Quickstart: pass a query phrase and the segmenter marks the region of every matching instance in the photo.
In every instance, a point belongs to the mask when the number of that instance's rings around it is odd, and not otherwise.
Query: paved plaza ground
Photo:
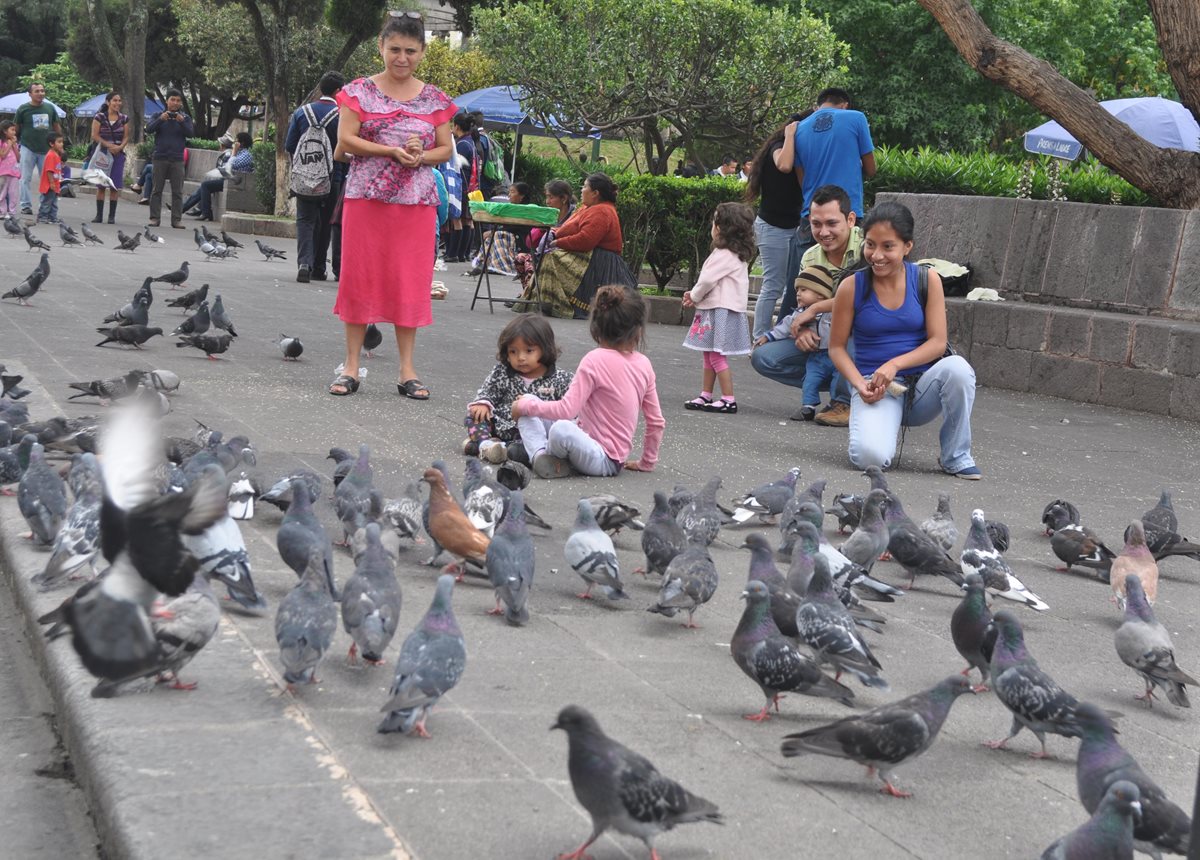
[[[740,613],[749,553],[737,547],[752,528],[725,529],[711,550],[723,580],[713,601],[697,614],[698,632],[647,611],[658,587],[630,574],[642,561],[638,532],[623,532],[615,539],[631,601],[576,600],[581,585],[561,556],[579,496],[612,491],[648,512],[653,491],[723,476],[725,499],[800,466],[804,483],[827,478],[828,492],[864,490],[867,481],[846,462],[846,431],[790,422],[799,393],[756,377],[745,358],[733,362],[740,413],[725,417],[682,410],[700,381],[700,357],[680,346],[684,328],[655,326],[646,337],[668,426],[655,473],[533,483],[526,498],[555,528],[535,535],[537,570],[529,626],[516,630],[483,612],[493,604],[490,588],[468,578],[453,598],[468,650],[467,672],[429,721],[432,741],[375,733],[398,645],[430,603],[435,577],[424,546],[402,548],[397,572],[404,592],[401,632],[382,669],[346,665],[347,635],[340,629],[315,686],[284,693],[273,629],[274,609],[296,580],[274,551],[279,512],[267,508],[243,526],[257,584],[272,607],[264,619],[226,613],[217,637],[183,674],[200,688],[96,700],[68,642],[35,647],[63,736],[109,857],[420,858],[427,860],[550,858],[581,843],[591,827],[567,780],[565,737],[547,731],[560,707],[572,702],[590,708],[610,734],[653,760],[663,772],[721,806],[727,826],[689,825],[657,841],[663,857],[1029,858],[1085,819],[1075,791],[1074,741],[1051,737],[1052,761],[1029,760],[1037,741],[1025,732],[1003,753],[980,746],[1007,733],[1010,716],[990,694],[960,699],[933,749],[897,773],[911,800],[890,799],[853,763],[813,757],[783,760],[780,737],[851,713],[837,703],[788,695],[780,715],[761,725],[741,719],[761,706],[760,692],[731,661],[728,644]],[[194,420],[253,440],[262,478],[269,482],[300,466],[328,474],[327,449],[370,444],[376,485],[391,495],[441,457],[460,478],[463,409],[494,361],[495,340],[510,311],[468,310],[473,285],[458,265],[437,275],[450,289],[418,341],[418,367],[434,398],[423,404],[396,395],[396,345],[385,340],[358,395],[337,399],[325,393],[342,352],[341,326],[331,313],[337,282],[296,284],[294,263],[266,262],[251,247],[236,261],[206,262],[185,231],[161,229],[168,244],[114,252],[115,227],[99,226],[106,248],[65,249],[44,225],[35,231],[51,245],[52,275],[30,309],[0,302],[0,362],[28,371],[34,416],[95,414],[96,403],[66,401],[68,382],[116,375],[133,367],[171,369],[184,379],[165,424],[170,432],[190,435]],[[1060,572],[1038,522],[1044,504],[1057,497],[1075,501],[1086,523],[1117,547],[1123,528],[1170,487],[1184,534],[1200,535],[1200,425],[1032,395],[980,389],[974,413],[974,450],[985,479],[961,482],[938,472],[935,428],[912,429],[890,483],[918,522],[946,491],[961,529],[976,506],[1011,526],[1013,569],[1052,608],[1042,615],[1018,608],[1033,655],[1072,694],[1122,712],[1121,740],[1179,804],[1191,810],[1200,746],[1200,714],[1162,704],[1149,711],[1131,699],[1141,683],[1116,657],[1111,638],[1120,620],[1103,584]],[[142,350],[94,347],[102,317],[127,302],[144,277],[173,270],[183,261],[222,298],[241,335],[220,362],[156,337]],[[868,635],[893,693],[853,686],[862,707],[909,695],[963,668],[947,629],[958,596],[941,578],[886,606],[887,632]],[[1164,564],[1157,613],[1174,637],[1181,666],[1200,672],[1200,564],[1176,559]],[[16,537],[23,528],[14,499],[2,498],[0,512],[4,563],[26,616],[49,608],[67,594],[37,595],[27,582],[46,560]],[[0,239],[0,286],[9,289],[38,262],[22,240]],[[591,347],[585,322],[554,322],[569,368]],[[646,856],[637,841],[617,836],[593,846],[597,859]],[[170,331],[184,316],[165,306],[172,291],[156,288],[150,323]],[[303,360],[283,363],[275,343],[281,333],[303,338]],[[92,199],[60,206],[72,226],[91,215]],[[895,585],[908,580],[897,564],[881,563],[875,571]],[[122,203],[118,216],[127,231],[147,210]],[[344,583],[354,564],[339,550],[336,577]],[[9,758],[6,770],[29,777],[28,759]],[[321,501],[320,516],[333,528],[332,507]]]

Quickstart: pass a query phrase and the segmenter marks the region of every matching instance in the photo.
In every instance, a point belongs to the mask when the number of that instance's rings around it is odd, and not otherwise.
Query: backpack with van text
[[[305,104],[302,109],[309,126],[302,134],[292,157],[289,187],[293,194],[302,197],[324,197],[332,191],[333,153],[326,128],[339,117],[336,109],[328,111],[319,122],[310,104]]]

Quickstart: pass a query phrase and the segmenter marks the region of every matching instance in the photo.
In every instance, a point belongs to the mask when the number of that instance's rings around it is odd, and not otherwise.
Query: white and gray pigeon
[[[661,774],[649,760],[605,735],[591,713],[577,705],[569,705],[560,711],[551,730],[562,729],[568,736],[568,771],[575,796],[592,818],[593,829],[587,840],[573,853],[560,855],[560,860],[585,860],[587,848],[609,829],[637,838],[649,849],[651,858],[659,858],[653,844],[657,837],[681,824],[700,822],[723,824],[724,820],[717,806]]]
[[[383,508],[381,521],[391,527],[398,537],[418,542],[422,529],[422,503],[416,482],[409,481],[401,495],[395,498],[385,500]]]
[[[678,513],[677,522],[689,538],[695,535],[701,536],[707,544],[711,544],[716,538],[725,519],[716,502],[716,494],[721,485],[721,477],[715,476],[707,482],[700,492],[695,495]]]
[[[281,558],[298,576],[303,576],[308,567],[310,555],[314,549],[320,554],[329,592],[338,600],[338,593],[335,581],[332,546],[327,532],[313,510],[311,497],[307,485],[302,478],[293,476],[290,480],[292,489],[292,498],[282,522],[276,534],[276,545]]]
[[[95,561],[99,549],[100,513],[103,492],[99,464],[94,454],[84,453],[77,455],[68,475],[72,491],[73,501],[66,514],[65,520],[55,539],[52,554],[43,572],[34,576],[32,581],[44,591],[58,586],[85,565],[89,565],[92,575],[96,576]]]
[[[921,523],[921,529],[948,553],[956,544],[959,536],[959,532],[950,510],[950,494],[939,494],[937,509],[930,517]]]
[[[275,621],[275,635],[284,669],[283,677],[290,690],[294,690],[294,685],[303,682],[311,684],[319,683],[316,673],[316,667],[330,647],[337,625],[337,610],[329,591],[322,554],[319,548],[312,547],[301,580],[280,602]]]
[[[1119,780],[1109,785],[1098,807],[1087,822],[1054,842],[1040,856],[1040,860],[1132,860],[1134,853],[1134,820],[1142,820],[1141,792],[1137,785],[1125,780]]]
[[[835,699],[850,707],[855,697],[852,690],[824,674],[818,662],[798,649],[793,641],[783,635],[774,621],[770,606],[770,594],[767,586],[759,580],[751,580],[741,594],[747,604],[731,641],[731,654],[738,667],[759,686],[765,698],[761,712],[743,715],[744,719],[759,722],[770,719],[770,709],[773,704],[778,712],[778,702],[784,693],[793,692],[815,697]]]
[[[694,614],[702,606],[711,600],[719,584],[718,572],[706,545],[700,540],[694,540],[681,552],[673,558],[666,568],[657,601],[647,611],[673,618],[678,611],[687,611],[688,619],[683,627],[697,630],[700,626],[694,623]]]
[[[627,599],[629,595],[625,592],[620,576],[619,565],[612,539],[597,525],[589,500],[580,499],[577,505],[577,515],[573,529],[564,546],[564,555],[569,565],[587,584],[585,591],[577,596],[582,599],[591,599],[591,590],[596,585],[604,586],[608,599]]]
[[[301,469],[282,478],[259,496],[259,500],[286,512],[292,502],[292,479],[296,478],[306,487],[310,504],[315,504],[321,493],[323,482],[322,477],[313,471],[305,469]]]
[[[513,626],[522,626],[529,621],[528,601],[535,573],[535,556],[533,544],[526,525],[523,492],[513,490],[509,502],[510,508],[487,547],[485,563],[496,598],[496,605],[488,614],[505,616],[506,621]]]
[[[198,575],[203,574],[220,581],[226,586],[229,598],[249,612],[258,614],[267,608],[266,600],[253,583],[251,561],[241,529],[235,519],[229,515],[227,502],[225,515],[199,534],[185,537],[184,544],[192,553],[199,564]],[[210,480],[224,482],[223,472],[218,464],[210,463],[203,468],[201,475],[208,475]]]
[[[285,334],[281,334],[278,343],[278,345],[283,356],[283,360],[298,360],[303,353],[304,347],[302,343],[298,337],[291,337]]]
[[[961,569],[964,575],[975,573],[983,579],[985,589],[989,594],[1025,605],[1037,611],[1046,611],[1050,606],[1026,587],[1016,576],[1001,553],[994,548],[985,528],[984,512],[976,508],[971,514],[972,523],[960,556]]]
[[[1198,686],[1200,682],[1182,670],[1176,663],[1173,643],[1169,633],[1158,620],[1146,597],[1139,576],[1128,574],[1125,581],[1126,589],[1125,619],[1114,636],[1117,653],[1122,661],[1140,675],[1145,684],[1145,693],[1136,697],[1152,707],[1155,689],[1163,690],[1171,703],[1179,707],[1191,708],[1185,685]]]
[[[611,535],[617,534],[622,528],[627,527],[636,530],[642,530],[645,526],[639,518],[640,514],[639,509],[611,494],[598,494],[589,497],[598,525],[605,531]]]
[[[864,501],[858,525],[839,549],[841,553],[853,563],[861,567],[869,573],[880,556],[887,548],[889,541],[889,532],[883,518],[883,507],[887,500],[887,492],[883,490],[871,490]]]
[[[647,520],[641,536],[641,547],[646,559],[645,567],[633,571],[645,575],[652,573],[663,574],[673,558],[683,551],[688,542],[684,531],[670,511],[666,493],[659,491],[654,493],[654,506]]]
[[[507,489],[493,482],[485,482],[483,464],[477,458],[470,458],[465,461],[463,488],[464,501],[463,508],[471,524],[491,538],[504,515],[507,504]]]
[[[814,556],[814,568],[807,594],[803,596],[796,613],[796,623],[799,639],[812,649],[819,659],[834,666],[839,676],[843,671],[853,674],[866,686],[889,690],[889,684],[879,675],[882,667],[859,631],[854,619],[835,593],[827,562],[822,555]]]
[[[759,486],[740,497],[732,500],[734,505],[732,517],[736,524],[744,524],[757,517],[759,522],[766,522],[782,513],[786,504],[795,496],[795,487],[801,473],[800,467],[792,467],[784,478]]]
[[[273,259],[287,260],[286,254],[262,242],[261,240],[255,239],[254,241],[259,251],[263,254],[266,261],[270,261]]]
[[[786,758],[811,753],[852,760],[877,773],[883,784],[882,793],[901,798],[912,796],[893,785],[893,771],[897,766],[913,760],[928,750],[935,740],[957,698],[972,691],[969,682],[959,674],[944,679],[932,688],[909,697],[824,726],[785,736],[780,750]]]
[[[32,542],[38,546],[52,546],[67,516],[68,504],[65,484],[58,474],[45,463],[43,446],[35,441],[30,448],[29,464],[20,478],[17,491],[18,507],[30,528]]]
[[[229,515],[234,519],[243,521],[252,519],[255,512],[255,501],[261,494],[261,490],[256,484],[255,479],[243,470],[237,472],[236,476],[230,475],[231,480],[227,494]]]
[[[389,699],[380,710],[387,713],[377,728],[378,733],[416,733],[419,737],[430,738],[425,724],[429,714],[440,698],[456,686],[465,669],[466,657],[465,641],[452,608],[454,577],[448,573],[438,577],[435,595],[428,611],[403,644],[396,664],[394,680],[389,692]]]
[[[165,244],[163,237],[150,230],[151,224],[146,224],[141,235],[149,242],[157,244]]]
[[[384,652],[393,639],[398,625],[402,603],[401,587],[396,577],[394,560],[382,544],[379,523],[369,523],[365,530],[365,548],[356,560],[356,569],[343,587],[341,610],[344,629],[352,638],[348,659],[352,664],[359,652],[367,664],[382,665]]]
[[[212,324],[215,328],[226,331],[233,337],[237,338],[237,333],[231,320],[228,315],[223,303],[221,294],[216,294],[215,298],[212,304],[210,313]]]
[[[1116,554],[1108,548],[1093,530],[1085,526],[1068,523],[1055,530],[1051,537],[1051,548],[1054,553],[1065,565],[1057,570],[1070,571],[1073,566],[1078,566],[1096,570],[1100,579],[1107,581]]]

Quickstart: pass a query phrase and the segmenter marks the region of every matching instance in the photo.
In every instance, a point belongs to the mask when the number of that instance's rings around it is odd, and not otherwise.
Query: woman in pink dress
[[[368,323],[393,323],[400,357],[399,393],[415,400],[429,399],[429,389],[418,379],[413,356],[417,328],[432,324],[430,289],[436,249],[430,238],[435,232],[438,197],[432,166],[448,161],[452,152],[450,121],[458,109],[442,91],[412,76],[425,54],[425,26],[419,13],[391,13],[380,34],[379,49],[386,69],[379,74],[355,80],[340,90],[337,157],[352,156],[342,212],[342,266],[334,311],[345,325],[346,354],[342,372],[328,389],[332,395],[344,396],[359,390],[359,357]]]

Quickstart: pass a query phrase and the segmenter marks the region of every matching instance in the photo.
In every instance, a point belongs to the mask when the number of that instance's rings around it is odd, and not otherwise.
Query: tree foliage
[[[478,49],[455,49],[445,40],[438,39],[428,42],[425,57],[416,73],[421,79],[440,88],[452,98],[467,92],[504,83],[498,77],[495,61]]]
[[[66,11],[63,4],[54,0],[0,0],[0,93],[12,92],[19,88],[18,78],[35,64],[52,62],[61,49],[66,30]]]
[[[475,36],[484,51],[495,58],[501,79],[523,84],[531,94],[525,106],[543,116],[552,114],[564,125],[580,132],[598,128],[606,137],[628,135],[640,140],[650,173],[665,173],[672,153],[680,147],[694,155],[707,145],[748,152],[791,112],[810,102],[822,87],[842,79],[847,50],[826,24],[805,12],[763,8],[745,0],[528,0],[502,9],[480,9],[475,12]]]
[[[86,80],[78,73],[66,52],[62,52],[51,62],[36,65],[18,79],[19,87],[26,90],[33,82],[39,82],[45,85],[47,98],[68,113],[79,104],[95,95],[97,91],[96,85]]]

